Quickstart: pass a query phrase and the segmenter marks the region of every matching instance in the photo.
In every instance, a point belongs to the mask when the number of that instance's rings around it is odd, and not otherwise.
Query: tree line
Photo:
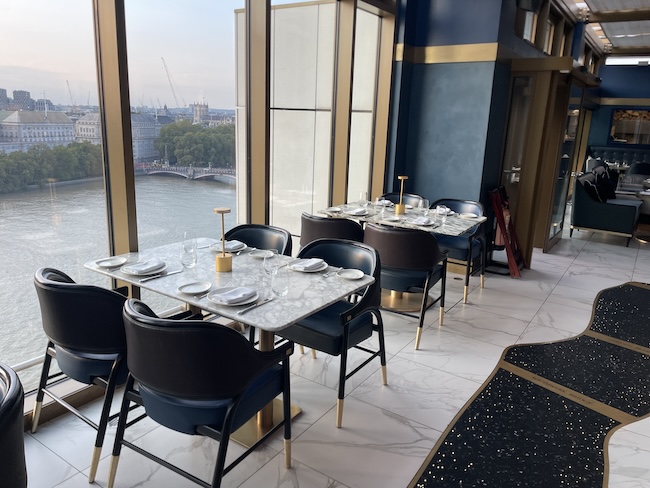
[[[64,181],[103,176],[101,147],[87,142],[76,142],[68,145],[51,148],[46,145],[37,145],[24,152],[0,153],[0,193],[5,193],[24,190],[32,186],[42,186],[51,181]],[[155,145],[161,156],[167,155],[170,164],[185,166],[206,167],[210,164],[214,167],[235,168],[235,124],[222,125],[212,128],[205,128],[186,120],[164,126]]]

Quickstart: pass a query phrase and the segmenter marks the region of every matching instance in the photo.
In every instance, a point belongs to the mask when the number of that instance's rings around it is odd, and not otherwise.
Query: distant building
[[[0,111],[8,110],[9,104],[9,99],[7,95],[7,91],[6,89],[0,88]]]
[[[55,109],[53,103],[48,99],[39,99],[35,101],[34,106],[34,110],[37,111],[54,111]]]
[[[29,111],[34,110],[34,100],[32,100],[30,92],[22,90],[13,90],[13,104],[14,110],[27,110]]]
[[[200,124],[208,120],[208,103],[195,103],[193,106],[193,124]]]
[[[5,152],[26,151],[35,145],[44,144],[50,147],[67,145],[75,140],[74,122],[63,112],[3,111],[0,114],[0,150]]]
[[[89,142],[98,145],[101,143],[101,134],[99,117],[99,113],[88,113],[77,119],[75,126],[75,138],[77,142]]]

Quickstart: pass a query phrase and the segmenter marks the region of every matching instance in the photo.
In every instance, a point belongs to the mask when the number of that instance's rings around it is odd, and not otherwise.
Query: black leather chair
[[[278,227],[260,224],[242,224],[226,232],[225,237],[226,240],[238,240],[245,243],[248,247],[254,247],[260,249],[275,249],[281,254],[290,256],[292,251],[292,240],[289,232]]]
[[[130,372],[125,389],[110,466],[108,486],[113,487],[121,448],[126,446],[190,479],[204,486],[219,487],[224,476],[280,427],[284,425],[285,461],[290,468],[291,444],[289,357],[293,352],[293,343],[285,342],[272,351],[260,352],[235,330],[208,322],[188,320],[179,321],[159,318],[140,300],[130,299],[125,303],[123,315],[128,348],[127,357]],[[185,434],[206,436],[219,441],[219,445],[212,482],[199,481],[188,472],[167,462],[124,439],[125,429],[136,422],[126,420],[131,402],[144,407],[147,416],[163,426]],[[226,467],[225,462],[230,435],[279,394],[283,395],[283,420]]]
[[[375,250],[365,244],[353,241],[334,239],[320,239],[307,244],[299,253],[300,258],[320,257],[332,266],[358,269],[375,278],[375,282],[349,300],[342,300],[308,317],[293,325],[278,332],[279,336],[334,356],[341,356],[339,378],[336,423],[336,427],[341,427],[346,380],[375,358],[379,356],[382,369],[383,384],[387,384],[386,371],[386,359],[383,323],[379,307],[381,299],[380,282],[380,265],[379,256]],[[368,358],[352,372],[347,373],[347,352],[352,346],[370,354]],[[374,330],[378,332],[379,350],[373,351],[359,344],[372,336]]]
[[[302,248],[314,240],[325,238],[345,239],[359,242],[363,242],[363,227],[357,222],[350,219],[341,219],[315,216],[304,212],[301,217],[301,233],[300,244]]]
[[[420,230],[399,228],[376,224],[367,224],[364,234],[364,242],[378,251],[381,259],[381,278],[382,288],[399,292],[422,293],[418,327],[416,335],[415,350],[419,349],[421,334],[426,310],[438,301],[440,302],[439,325],[443,325],[447,258],[445,253],[439,249],[436,239],[431,233]],[[441,284],[441,291],[438,297],[429,302],[429,291],[439,280]],[[419,317],[410,313],[394,310],[390,311],[413,317]]]
[[[24,396],[22,384],[14,371],[9,367],[0,362],[0,462],[2,466],[0,473],[0,485],[13,488],[27,487],[27,477],[24,444],[24,429],[23,412]]]
[[[123,294],[100,287],[76,284],[66,273],[50,268],[41,268],[35,273],[34,281],[40,306],[43,328],[48,341],[33,413],[32,432],[37,430],[44,394],[48,395],[97,431],[96,439],[89,474],[89,481],[93,483],[108,422],[118,414],[110,416],[110,408],[115,388],[125,382],[127,374],[126,360],[126,343],[122,318],[122,308],[126,298]],[[68,377],[88,385],[95,384],[105,389],[102,411],[98,423],[83,415],[48,389]],[[57,360],[61,372],[49,374],[53,357]]]
[[[485,270],[487,258],[487,252],[485,234],[485,224],[481,223],[473,227],[460,236],[449,236],[441,234],[436,235],[440,249],[447,251],[449,258],[465,262],[464,303],[467,303],[468,297],[470,277],[480,272],[480,287],[484,287]],[[453,199],[440,199],[432,204],[431,209],[442,204],[458,214],[465,213],[473,213],[479,216],[484,216],[484,209],[482,204],[474,201]]]
[[[408,193],[402,193],[402,203],[406,205],[410,205],[414,208],[417,208],[424,199],[424,198],[419,195]],[[400,201],[400,196],[399,192],[391,192],[385,194],[380,197],[383,199],[388,200],[397,205]]]

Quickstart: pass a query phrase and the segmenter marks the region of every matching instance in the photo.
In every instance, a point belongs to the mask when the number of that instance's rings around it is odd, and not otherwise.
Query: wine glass
[[[359,206],[364,207],[362,208],[367,208],[370,202],[368,200],[368,196],[367,192],[363,191],[360,194],[359,200],[358,202]]]
[[[423,216],[428,216],[429,214],[429,206],[430,204],[428,199],[422,199],[421,201],[420,199],[418,206]]]
[[[278,297],[282,297],[287,295],[289,290],[289,286],[290,282],[289,273],[286,267],[275,271],[277,272],[272,276],[271,285],[271,289],[273,294]]]
[[[375,209],[378,210],[382,218],[385,214],[386,210],[386,206],[383,201],[381,197],[377,197],[375,201]]]
[[[266,250],[263,262],[263,269],[266,274],[270,276],[274,276],[277,272],[279,268],[280,261],[277,249]]]

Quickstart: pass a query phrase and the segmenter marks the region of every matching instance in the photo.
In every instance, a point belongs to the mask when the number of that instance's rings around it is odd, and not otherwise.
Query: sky
[[[245,0],[125,0],[131,106],[169,106],[187,106],[195,102],[207,102],[210,108],[235,109],[235,9],[243,8]],[[0,85],[11,98],[14,90],[28,90],[33,99],[46,98],[57,104],[97,105],[97,89],[91,0],[0,0],[0,45],[4,47],[0,53]],[[174,88],[173,92],[161,59],[166,63]]]

